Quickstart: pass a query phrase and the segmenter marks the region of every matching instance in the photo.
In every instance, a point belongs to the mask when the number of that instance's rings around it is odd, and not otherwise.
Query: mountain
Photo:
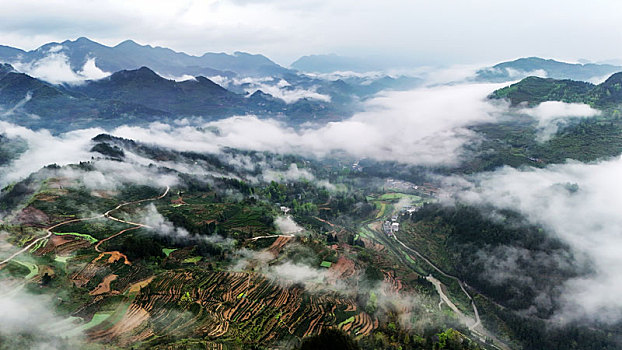
[[[607,80],[600,84],[596,85],[584,82],[569,80],[559,80],[548,78],[529,77],[524,79],[519,82],[495,91],[489,97],[493,99],[507,99],[513,107],[525,102],[528,106],[533,106],[546,101],[555,101],[585,103],[600,109],[609,109],[619,107],[622,103],[622,73],[617,73],[610,76]]]
[[[196,79],[179,82],[163,78],[148,68],[142,67],[137,70],[125,70],[117,72],[106,78],[90,82],[83,85],[77,85],[69,87],[70,91],[83,94],[88,97],[99,100],[111,100],[142,105],[172,114],[186,115],[199,114],[210,115],[238,113],[244,113],[243,107],[247,104],[245,98],[227,90],[204,77],[197,77]]]
[[[3,59],[12,61],[17,60],[21,57],[20,56],[24,55],[26,52],[20,49],[2,45],[0,45],[0,55]]]
[[[94,59],[97,67],[106,72],[114,72],[122,70],[131,70],[146,66],[166,76],[198,75],[213,76],[217,75],[226,76],[240,75],[245,76],[268,76],[284,74],[289,71],[262,55],[254,55],[240,52],[236,52],[232,55],[221,53],[206,53],[201,56],[195,56],[161,47],[153,47],[149,45],[140,45],[131,40],[126,40],[113,47],[106,46],[86,38],[82,37],[73,41],[67,40],[60,43],[56,42],[48,43],[34,50],[26,52],[21,50],[5,46],[0,48],[0,61],[11,63],[19,61],[25,63],[31,63],[53,54],[64,54],[67,58],[72,69],[77,72],[81,70],[89,59]]]
[[[522,103],[526,103],[531,106],[547,101],[553,101],[574,102],[583,101],[585,96],[596,86],[590,83],[571,80],[558,80],[550,78],[528,77],[519,82],[493,92],[490,96],[495,99],[508,99],[513,107]]]
[[[158,118],[167,116],[167,112],[155,109],[129,101],[127,102],[116,100],[98,100],[67,89],[62,86],[54,85],[12,70],[9,65],[3,65],[0,74],[0,105],[4,106],[5,110],[2,114],[3,119],[36,129],[45,128],[58,132],[69,130],[73,128],[108,125],[136,122],[136,118],[142,121],[153,121]]]
[[[180,82],[164,78],[145,66],[135,70],[122,70],[102,79],[89,81],[76,85],[54,85],[16,71],[9,64],[1,64],[0,69],[0,104],[4,109],[0,114],[3,119],[36,129],[45,128],[57,133],[77,128],[92,127],[113,127],[125,124],[142,124],[158,120],[164,122],[190,116],[200,116],[208,120],[212,120],[236,115],[253,114],[264,116],[287,116],[287,122],[295,125],[312,121],[330,121],[340,119],[354,111],[349,105],[352,101],[344,98],[340,103],[334,103],[306,98],[289,103],[262,92],[257,92],[250,97],[232,92],[202,76]]]
[[[531,57],[527,58],[522,58],[512,61],[500,63],[490,67],[482,69],[477,72],[477,80],[500,82],[519,79],[532,75],[544,75],[549,78],[558,79],[569,79],[583,81],[588,81],[606,76],[616,72],[622,71],[622,66],[618,66],[607,64],[576,64],[557,61],[550,59],[544,59],[536,57]]]
[[[53,85],[31,77],[26,74],[15,71],[12,66],[5,64],[0,64],[0,104],[5,105],[14,105],[25,99],[31,99],[33,98],[41,100],[55,98],[64,94],[61,90]]]

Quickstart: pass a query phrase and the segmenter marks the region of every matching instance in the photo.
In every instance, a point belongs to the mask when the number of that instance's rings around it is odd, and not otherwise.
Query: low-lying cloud
[[[423,88],[404,92],[389,92],[368,101],[366,112],[359,113],[347,120],[329,123],[321,127],[296,130],[272,119],[263,119],[253,116],[238,116],[203,124],[201,128],[187,126],[175,127],[159,123],[152,124],[150,128],[126,126],[115,129],[112,134],[186,151],[215,152],[225,147],[284,153],[295,153],[313,156],[323,156],[342,151],[356,157],[370,157],[380,160],[396,161],[421,165],[443,165],[459,163],[464,156],[464,145],[478,141],[478,135],[466,127],[474,124],[495,121],[498,115],[504,112],[504,106],[491,104],[485,97],[501,84],[463,84],[459,85]]]
[[[101,79],[111,74],[103,71],[96,66],[95,58],[89,58],[79,71],[75,71],[70,67],[69,58],[61,51],[63,46],[58,46],[51,49],[46,56],[39,59],[28,62],[8,62],[17,70],[33,77],[38,78],[53,84],[59,84],[63,83],[76,84],[82,83],[86,80],[94,80]]]
[[[294,182],[303,180],[305,181],[314,182],[317,186],[325,188],[332,191],[336,190],[336,186],[332,184],[326,180],[317,180],[315,176],[308,170],[303,168],[299,168],[296,163],[292,163],[287,170],[283,171],[274,170],[270,169],[264,170],[262,174],[262,178],[265,182],[269,182],[273,181],[278,182]]]
[[[524,108],[519,111],[536,119],[538,123],[538,141],[547,141],[563,126],[567,124],[570,119],[582,117],[593,117],[602,114],[599,110],[593,109],[590,105],[579,103],[568,103],[557,101],[541,102],[538,106],[531,108]]]
[[[220,76],[211,76],[209,79],[226,88],[246,93],[249,96],[258,91],[268,94],[275,98],[283,100],[287,104],[294,103],[302,99],[307,99],[330,102],[332,98],[328,95],[317,92],[318,87],[314,86],[306,88],[292,86],[286,79],[277,79],[270,77],[266,77],[256,78],[252,77],[236,78],[238,77],[231,78]]]
[[[182,227],[176,226],[161,214],[159,212],[153,203],[150,203],[145,209],[140,217],[139,222],[146,225],[146,229],[160,236],[169,237],[174,241],[197,242],[206,242],[227,245],[231,245],[234,243],[232,239],[223,237],[217,234],[209,235],[200,235],[192,234]]]
[[[344,152],[354,157],[432,166],[457,164],[468,157],[463,146],[479,141],[480,136],[467,128],[474,124],[495,121],[499,115],[507,112],[505,106],[491,103],[485,97],[501,84],[463,84],[458,85],[421,88],[410,91],[387,92],[367,102],[365,112],[359,113],[348,119],[313,128],[307,126],[297,130],[275,119],[263,119],[256,116],[238,116],[210,122],[203,122],[198,119],[185,123],[165,124],[157,122],[146,127],[134,126],[123,126],[110,131],[111,134],[180,151],[192,151],[218,154],[225,148],[231,148],[322,157]],[[46,130],[35,131],[6,122],[0,122],[0,132],[9,137],[20,137],[28,143],[28,150],[7,166],[0,168],[0,186],[19,180],[45,165],[54,163],[61,165],[90,160],[91,138],[106,131],[99,128],[77,130],[54,136]],[[295,177],[312,181],[310,174],[305,174],[305,169],[290,168],[284,172],[277,173],[268,171],[263,174],[267,180],[283,177],[287,179]],[[318,184],[333,189],[329,183]]]
[[[34,349],[46,349],[53,350],[80,346],[81,332],[76,332],[78,325],[68,321],[58,316],[53,312],[54,304],[52,297],[44,295],[36,295],[25,292],[20,286],[12,285],[5,281],[0,281],[0,324],[0,348],[9,349],[25,348]]]
[[[30,129],[6,122],[0,121],[0,133],[10,138],[20,138],[26,141],[28,149],[15,160],[3,167],[0,167],[0,186],[3,187],[12,182],[17,181],[40,169],[43,166],[55,163],[59,165],[63,165],[75,163],[81,160],[89,160],[92,155],[89,151],[91,147],[91,138],[104,131],[101,129],[85,129],[73,131],[57,136],[53,135],[46,130],[34,131]]]
[[[274,223],[279,231],[283,234],[295,234],[303,232],[305,229],[300,226],[293,220],[291,216],[280,216],[276,218]]]
[[[117,190],[128,184],[151,186],[162,188],[177,185],[179,181],[178,175],[171,173],[166,173],[160,172],[156,169],[151,168],[134,164],[108,160],[97,160],[92,163],[92,170],[88,171],[77,170],[66,168],[61,171],[59,175],[76,180],[87,188],[93,190]]]
[[[571,279],[561,286],[562,293],[560,303],[563,307],[556,317],[561,321],[569,321],[586,319],[607,322],[622,321],[622,301],[619,297],[622,293],[622,259],[620,253],[622,249],[622,217],[619,210],[622,206],[622,186],[619,180],[622,169],[622,157],[596,164],[585,164],[576,162],[560,165],[553,165],[543,169],[515,169],[507,167],[494,172],[480,174],[466,180],[454,178],[447,182],[453,186],[454,195],[460,200],[475,205],[491,205],[497,208],[515,210],[524,215],[531,223],[543,226],[546,230],[569,245],[579,258],[585,256],[591,262],[593,272],[582,277]]]

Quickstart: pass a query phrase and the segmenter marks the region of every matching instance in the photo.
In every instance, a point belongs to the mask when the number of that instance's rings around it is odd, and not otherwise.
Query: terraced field
[[[198,337],[223,341],[241,341],[247,344],[266,344],[275,340],[291,337],[303,337],[316,334],[326,327],[334,327],[353,316],[353,322],[340,325],[344,330],[357,335],[367,335],[378,326],[378,320],[358,310],[354,300],[331,293],[321,294],[309,294],[299,287],[285,287],[260,275],[240,272],[177,272],[171,271],[157,276],[148,284],[142,287],[121,315],[116,311],[118,322],[108,320],[88,331],[89,336],[94,340],[105,342],[114,341],[121,345],[137,342],[149,342],[154,333],[171,337]]]

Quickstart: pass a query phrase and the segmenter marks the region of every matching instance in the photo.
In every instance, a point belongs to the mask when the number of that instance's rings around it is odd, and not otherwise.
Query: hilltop
[[[493,92],[490,97],[494,99],[507,99],[514,106],[524,103],[531,106],[538,104],[545,101],[559,101],[571,103],[585,103],[600,109],[609,109],[617,107],[622,103],[622,73],[615,73],[602,83],[597,85],[584,82],[569,80],[559,80],[548,78],[529,77],[524,79],[519,82]]]

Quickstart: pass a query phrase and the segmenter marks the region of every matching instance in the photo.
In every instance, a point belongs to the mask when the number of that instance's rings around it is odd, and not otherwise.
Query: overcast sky
[[[622,57],[622,2],[614,0],[425,0],[182,0],[170,1],[148,0],[112,0],[104,1],[82,0],[0,0],[0,30],[1,44],[31,49],[50,41],[59,41],[85,36],[111,46],[129,38],[143,44],[160,45],[193,54],[201,54],[207,51],[244,51],[264,54],[281,64],[288,65],[299,56],[317,53],[334,53],[350,56],[378,56],[415,64],[456,64],[487,63],[524,56],[536,56],[575,60],[582,58],[602,60]]]

